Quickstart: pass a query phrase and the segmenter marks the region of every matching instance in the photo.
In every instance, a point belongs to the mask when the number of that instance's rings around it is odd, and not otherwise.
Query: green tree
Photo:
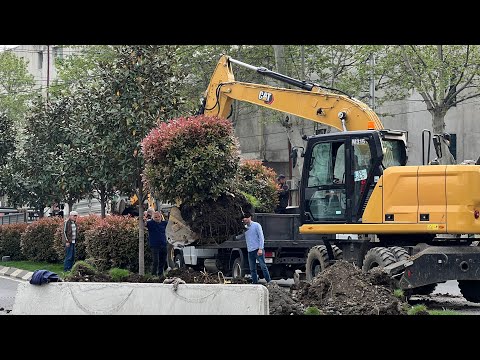
[[[384,100],[397,100],[404,99],[414,92],[420,94],[432,118],[432,126],[434,134],[443,134],[445,130],[445,116],[451,108],[466,101],[480,96],[480,46],[476,45],[399,45],[381,47],[376,53],[377,59],[376,73],[378,77],[377,87],[385,91]],[[445,142],[441,141],[442,154],[448,154],[439,159],[441,164],[448,164],[454,161]]]
[[[28,73],[27,66],[27,62],[10,51],[0,52],[0,112],[2,112],[16,124],[21,123],[28,108],[28,101],[31,100],[34,94],[34,77]]]
[[[114,139],[116,152],[121,155],[116,173],[122,180],[122,184],[129,184],[123,190],[135,193],[141,206],[146,198],[142,180],[142,174],[144,167],[144,162],[141,147],[141,141],[157,123],[165,121],[178,115],[182,101],[179,92],[179,86],[182,82],[183,75],[180,69],[176,52],[177,46],[114,46],[115,56],[113,63],[103,63],[102,69],[109,93],[106,99],[111,105],[108,109],[108,115],[116,120],[115,127],[111,129],[117,135]],[[139,206],[139,274],[144,275],[144,244],[143,207]]]
[[[45,206],[60,198],[60,193],[57,185],[59,177],[58,170],[58,154],[55,148],[55,144],[59,143],[62,139],[56,129],[54,120],[48,113],[48,108],[43,99],[40,97],[33,101],[31,113],[26,117],[25,142],[22,148],[17,149],[12,162],[9,165],[6,170],[6,187],[5,191],[11,202],[17,205],[28,205],[37,210],[42,218]]]
[[[59,198],[54,201],[58,203],[66,202],[71,210],[74,203],[80,200],[90,193],[92,188],[87,173],[87,163],[86,159],[88,154],[83,145],[83,138],[76,124],[76,99],[73,95],[67,96],[64,94],[59,93],[51,97],[49,102],[46,105],[46,124],[51,124],[50,134],[54,134],[53,138],[44,138],[45,146],[54,154],[55,162],[54,160],[56,175],[56,186],[59,190],[60,194]]]
[[[13,152],[15,143],[14,134],[13,120],[4,112],[0,110],[0,134],[2,134],[0,137],[0,169],[6,164],[9,153]]]
[[[62,58],[56,58],[55,62],[58,78],[53,81],[51,88],[51,93],[54,94],[60,93],[64,96],[77,88],[74,86],[81,81],[85,82],[98,76],[97,70],[100,63],[111,63],[115,57],[115,53],[111,45],[79,45],[71,46],[65,45],[61,47],[69,50],[71,54]]]

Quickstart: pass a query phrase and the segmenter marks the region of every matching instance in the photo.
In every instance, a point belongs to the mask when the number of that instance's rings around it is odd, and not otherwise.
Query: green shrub
[[[92,225],[90,229],[85,232],[86,254],[89,262],[93,262],[100,271],[104,271],[114,267],[123,268],[127,269],[133,272],[138,272],[138,248],[139,244],[138,235],[138,219],[127,216],[108,216]],[[148,253],[148,240],[145,238],[145,266],[148,266]]]
[[[260,208],[260,201],[254,196],[245,192],[241,191],[241,194],[244,195],[249,204],[252,205],[253,209],[257,209]]]
[[[21,248],[21,236],[25,231],[27,227],[27,223],[19,223],[15,224],[4,225],[0,226],[0,258],[3,256],[10,256],[12,260],[20,261],[26,259],[22,253]]]
[[[276,178],[276,174],[273,169],[263,166],[260,160],[243,160],[240,165],[237,176],[237,183],[241,192],[251,195],[257,200],[257,204],[253,204],[256,212],[265,213],[274,212],[279,200],[277,191]]]
[[[86,255],[85,232],[98,222],[100,220],[100,216],[96,215],[90,215],[86,216],[79,216],[77,220],[78,228],[77,237],[75,245],[75,260],[85,260]],[[55,234],[54,245],[54,249],[59,259],[63,259],[65,255],[65,243],[63,237],[63,231],[64,223],[57,229]]]
[[[426,306],[422,304],[417,304],[419,305],[415,305],[410,308],[407,313],[409,315],[429,315],[429,313]]]
[[[59,260],[58,256],[54,249],[54,244],[55,234],[60,226],[63,224],[63,219],[58,217],[49,217],[47,218],[42,218],[28,225],[25,231],[21,236],[21,250],[26,259],[31,261],[48,262],[55,262]]]
[[[398,298],[400,299],[404,299],[405,297],[404,291],[401,289],[395,289],[393,295]]]
[[[304,315],[322,315],[322,313],[317,307],[313,307],[309,306],[311,307],[307,307],[305,311],[304,310]]]
[[[121,282],[122,281],[130,275],[132,273],[128,270],[119,268],[111,268],[108,273],[112,277],[113,281],[117,282]]]

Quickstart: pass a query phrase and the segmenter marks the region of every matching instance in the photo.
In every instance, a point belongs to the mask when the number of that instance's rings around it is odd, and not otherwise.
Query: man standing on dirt
[[[157,276],[163,275],[164,268],[166,263],[167,254],[166,227],[168,223],[159,211],[154,211],[152,219],[147,220],[147,215],[145,212],[144,220],[146,224],[148,231],[149,244],[151,249],[153,259],[152,270],[152,275]]]
[[[257,284],[258,280],[256,260],[258,260],[264,276],[264,277],[268,284],[271,280],[269,272],[265,262],[264,247],[264,236],[262,226],[258,222],[252,221],[252,214],[249,212],[245,212],[243,218],[243,222],[247,228],[245,235],[247,247],[249,267],[252,279],[252,284]]]
[[[75,257],[75,244],[78,237],[78,226],[76,222],[77,221],[78,213],[75,211],[70,211],[68,220],[64,223],[63,234],[64,239],[65,243],[65,251],[64,270],[65,272],[70,271],[74,263]]]

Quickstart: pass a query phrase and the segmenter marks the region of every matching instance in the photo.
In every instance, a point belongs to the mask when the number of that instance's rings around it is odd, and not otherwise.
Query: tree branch
[[[400,46],[402,55],[410,71],[414,78],[414,83],[418,84],[418,88],[423,88],[423,91],[420,91],[420,93],[426,102],[427,104],[427,109],[429,108],[433,109],[434,107],[434,102],[431,98],[429,93],[424,88],[422,80],[420,76],[415,70],[410,62],[409,58],[408,57],[405,52],[404,46]],[[424,93],[425,95],[422,94]]]
[[[453,106],[461,103],[468,99],[480,97],[480,93],[475,93],[477,94],[473,94],[460,99],[460,100],[455,101],[451,106]]]

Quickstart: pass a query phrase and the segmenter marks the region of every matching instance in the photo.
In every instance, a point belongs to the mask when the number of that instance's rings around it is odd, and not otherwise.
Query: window
[[[38,54],[38,59],[37,63],[38,65],[38,69],[42,69],[43,67],[43,51],[39,51]]]
[[[454,133],[450,133],[450,147],[449,149],[451,153],[455,159],[456,161],[457,159],[457,143],[456,134]]]
[[[55,47],[54,50],[54,58],[60,60],[64,59],[63,58],[63,48],[59,46],[60,47]]]

